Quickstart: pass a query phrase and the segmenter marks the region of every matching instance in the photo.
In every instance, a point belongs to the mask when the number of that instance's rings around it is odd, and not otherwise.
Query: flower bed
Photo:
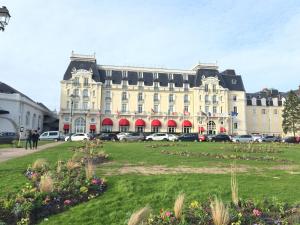
[[[16,194],[9,194],[7,197],[0,199],[0,225],[2,220],[6,225],[22,224],[27,225],[36,223],[42,219],[54,214],[59,213],[70,207],[101,195],[107,189],[107,183],[105,179],[96,176],[94,170],[94,164],[88,159],[93,159],[93,156],[90,156],[85,158],[81,158],[77,156],[67,161],[58,161],[56,165],[55,169],[51,169],[46,160],[40,159],[35,162],[31,167],[30,165],[24,174],[28,179],[28,183]],[[98,160],[103,161],[103,157],[107,159],[108,155],[104,154],[101,160],[98,156]]]
[[[255,202],[250,200],[246,201],[239,201],[239,205],[235,206],[232,202],[230,205],[225,206],[222,201],[210,199],[203,203],[196,201],[192,201],[185,209],[182,205],[180,209],[175,202],[174,210],[168,210],[162,209],[156,214],[151,214],[142,219],[145,225],[223,225],[263,225],[261,224],[270,225],[276,225],[299,224],[300,220],[300,210],[299,206],[292,207],[287,204],[282,203],[274,198],[269,200],[265,200],[261,202]]]
[[[244,160],[263,161],[268,161],[284,163],[289,163],[293,162],[293,161],[285,159],[282,159],[271,156],[265,155],[267,156],[259,156],[261,157],[242,155],[236,155],[230,154],[232,155],[224,154],[218,154],[202,152],[196,152],[182,151],[176,152],[178,151],[172,151],[162,150],[160,154],[173,155],[185,157],[206,157],[218,159],[222,159],[239,160]]]

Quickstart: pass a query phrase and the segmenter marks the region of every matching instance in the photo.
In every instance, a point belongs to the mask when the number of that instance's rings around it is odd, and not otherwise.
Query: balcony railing
[[[111,114],[111,110],[105,110],[105,112],[104,110],[105,114]]]

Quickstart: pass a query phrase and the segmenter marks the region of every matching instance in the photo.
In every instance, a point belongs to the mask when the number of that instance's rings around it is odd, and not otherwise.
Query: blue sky
[[[11,20],[5,31],[0,34],[0,81],[7,83],[35,100],[44,103],[51,109],[59,109],[60,82],[68,65],[72,49],[77,53],[90,54],[96,53],[97,63],[102,64],[150,66],[185,69],[189,69],[198,62],[217,62],[221,70],[229,69],[235,69],[237,73],[242,75],[247,93],[257,91],[265,87],[274,88],[284,91],[297,88],[300,84],[300,1],[296,0],[223,0],[210,1],[206,0],[191,1],[175,0],[114,1],[94,0],[3,0],[0,4],[7,6],[12,16]]]

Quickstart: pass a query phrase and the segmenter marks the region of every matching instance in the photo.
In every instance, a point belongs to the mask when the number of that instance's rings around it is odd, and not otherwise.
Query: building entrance
[[[207,133],[210,134],[216,134],[216,125],[214,121],[209,121],[207,124]]]

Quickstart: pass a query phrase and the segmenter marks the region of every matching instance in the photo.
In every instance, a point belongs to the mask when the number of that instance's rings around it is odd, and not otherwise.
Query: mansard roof
[[[226,70],[220,73],[215,67],[211,68],[202,68],[195,70],[184,70],[168,69],[156,68],[132,67],[124,67],[124,70],[127,71],[127,77],[122,77],[122,67],[114,66],[107,66],[97,65],[95,60],[82,60],[79,58],[72,58],[72,59],[64,75],[64,80],[68,80],[72,77],[71,73],[74,68],[77,70],[81,69],[88,70],[92,69],[93,73],[92,77],[96,82],[100,82],[104,83],[105,80],[112,80],[112,84],[121,84],[123,80],[128,80],[128,85],[137,85],[138,81],[143,81],[145,86],[153,86],[153,82],[159,82],[160,86],[167,87],[170,83],[174,83],[174,87],[183,87],[184,83],[188,83],[191,88],[195,87],[199,87],[202,83],[202,77],[217,77],[219,80],[219,84],[223,87],[233,91],[245,91],[245,90],[241,76],[237,75],[234,70]],[[111,71],[111,77],[107,77],[106,71],[109,67]],[[138,72],[143,70],[143,77],[138,79]],[[152,71],[157,71],[158,77],[157,79],[154,79],[154,72]],[[173,74],[173,78],[169,79],[169,74]]]
[[[247,105],[252,105],[252,98],[255,98],[256,100],[256,105],[261,106],[261,99],[266,99],[266,106],[273,106],[273,98],[278,98],[278,104],[279,106],[283,104],[282,103],[281,99],[286,96],[286,93],[282,92],[280,92],[276,89],[270,89],[264,88],[264,89],[258,92],[252,93],[246,93],[247,103]]]

